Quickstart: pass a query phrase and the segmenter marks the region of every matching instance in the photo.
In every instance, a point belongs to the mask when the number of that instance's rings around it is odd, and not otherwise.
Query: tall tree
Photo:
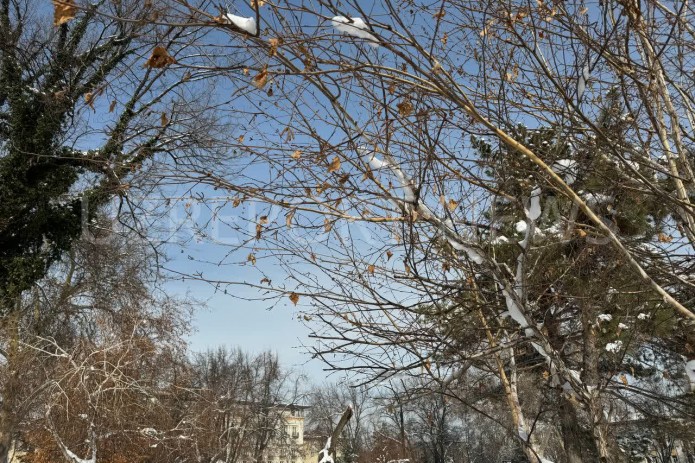
[[[508,428],[533,463],[545,457],[534,423],[551,413],[536,397],[539,386],[570,401],[559,422],[590,448],[568,449],[575,457],[616,463],[626,458],[615,443],[614,417],[603,412],[617,402],[634,411],[634,397],[652,401],[634,363],[658,345],[679,360],[668,373],[674,393],[662,393],[654,402],[669,405],[658,421],[693,420],[684,363],[692,357],[692,254],[695,233],[692,195],[695,179],[688,147],[693,119],[692,76],[684,58],[692,48],[690,5],[667,6],[657,2],[603,2],[599,4],[461,0],[440,3],[380,1],[366,9],[361,2],[299,1],[255,4],[243,25],[238,16],[221,17],[219,28],[229,32],[231,46],[248,51],[256,61],[248,76],[249,126],[254,128],[253,143],[230,139],[262,173],[237,181],[230,177],[234,169],[192,173],[191,178],[235,194],[232,205],[255,209],[244,224],[234,223],[244,254],[252,267],[271,260],[285,270],[289,278],[274,284],[260,272],[256,286],[305,307],[316,338],[323,341],[316,352],[331,368],[358,370],[377,382],[397,373],[429,377],[451,391],[477,361],[491,365],[504,392],[512,423]],[[648,371],[663,370],[663,361],[650,356]],[[538,388],[519,387],[531,374]],[[502,208],[509,221],[499,221]]]

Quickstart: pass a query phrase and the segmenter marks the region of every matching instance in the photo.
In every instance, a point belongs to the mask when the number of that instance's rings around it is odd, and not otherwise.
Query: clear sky
[[[252,353],[270,350],[277,352],[284,366],[302,371],[308,375],[312,382],[322,382],[329,373],[322,370],[324,366],[319,360],[312,359],[308,351],[312,342],[308,337],[310,330],[301,321],[301,303],[296,308],[286,296],[278,298],[259,289],[242,285],[216,285],[196,279],[200,276],[213,281],[259,283],[264,276],[273,280],[274,286],[281,282],[285,275],[268,260],[259,260],[256,266],[247,261],[248,249],[233,251],[238,238],[228,225],[241,222],[240,216],[248,217],[256,213],[251,206],[234,208],[226,200],[222,209],[212,212],[208,204],[185,198],[175,203],[166,217],[158,219],[164,239],[170,243],[166,247],[169,258],[164,267],[187,276],[183,279],[167,282],[166,289],[174,294],[192,297],[208,306],[197,311],[194,317],[194,331],[189,338],[191,351],[201,351],[223,345],[242,348]],[[195,230],[204,225],[205,237]]]

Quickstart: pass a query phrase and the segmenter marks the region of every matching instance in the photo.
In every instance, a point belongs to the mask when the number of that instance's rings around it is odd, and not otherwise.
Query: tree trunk
[[[15,410],[15,405],[20,386],[19,377],[19,371],[21,367],[18,362],[19,358],[19,319],[20,315],[19,306],[11,309],[5,320],[4,333],[9,341],[8,351],[4,353],[6,357],[5,362],[6,375],[4,384],[2,384],[1,394],[0,417],[0,463],[8,463],[11,449],[16,431],[17,422]]]
[[[591,434],[584,429],[579,422],[579,418],[574,404],[568,399],[562,396],[558,398],[558,413],[560,420],[560,426],[564,450],[568,463],[581,463],[597,461],[597,451]]]
[[[582,317],[584,344],[583,360],[584,368],[583,382],[590,392],[590,397],[587,404],[589,411],[590,424],[599,459],[603,463],[621,463],[625,460],[615,441],[610,438],[607,425],[604,418],[603,407],[601,400],[599,366],[599,352],[597,348],[596,322],[598,314],[596,309],[589,307],[582,307]]]

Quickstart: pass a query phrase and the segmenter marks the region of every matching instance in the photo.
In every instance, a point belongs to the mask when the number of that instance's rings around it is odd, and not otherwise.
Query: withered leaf
[[[301,150],[296,150],[291,154],[291,158],[295,160],[298,160],[301,156]]]
[[[256,264],[256,258],[254,254],[252,253],[250,253],[247,258],[247,261],[254,265]]]
[[[169,119],[166,112],[162,112],[161,115],[161,124],[163,127],[168,125],[169,121]]]
[[[293,292],[291,293],[290,293],[288,297],[289,297],[290,301],[296,306],[299,300],[299,296],[297,293]]]
[[[277,53],[278,47],[283,44],[282,43],[282,39],[278,38],[272,38],[268,40],[270,46],[269,51],[269,56],[275,56]]]
[[[74,0],[53,0],[54,10],[54,26],[60,26],[75,18],[77,11],[76,5]]]
[[[374,274],[375,272],[375,265],[371,264],[368,267],[368,271],[370,274]]]
[[[341,163],[338,157],[336,157],[338,156],[334,157],[329,166],[328,171],[330,174],[339,170],[341,166]]]
[[[86,92],[84,96],[85,103],[93,110],[95,111],[94,105],[94,101],[96,97],[96,94],[92,92]]]
[[[268,80],[268,76],[267,67],[264,67],[263,70],[252,79],[252,82],[255,87],[260,90],[261,89],[266,85]]]
[[[441,8],[437,13],[433,14],[433,18],[436,19],[443,19],[446,14],[446,12],[444,8]]]
[[[662,232],[661,231],[658,235],[658,238],[659,242],[665,243],[669,243],[672,242],[673,238],[670,236]]]
[[[292,221],[296,211],[296,209],[292,209],[294,210],[289,211],[287,215],[286,216],[286,226],[289,228],[293,227],[292,226]]]
[[[109,108],[109,112],[112,113],[115,109],[117,103],[116,100],[113,100],[110,104]]]
[[[397,108],[400,116],[404,117],[408,117],[412,113],[414,108],[412,103],[408,100],[404,100],[397,104]]]
[[[145,64],[145,67],[156,68],[163,68],[175,63],[176,63],[176,59],[168,54],[167,50],[162,46],[156,46],[153,51],[151,55]]]

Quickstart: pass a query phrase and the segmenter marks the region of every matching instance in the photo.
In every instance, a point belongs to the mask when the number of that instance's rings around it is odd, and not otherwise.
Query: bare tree
[[[309,411],[307,417],[307,431],[315,437],[328,438],[335,428],[345,408],[349,406],[352,410],[352,417],[343,428],[339,442],[336,446],[339,461],[349,463],[363,461],[371,430],[371,417],[373,405],[369,390],[363,386],[353,387],[346,381],[315,386],[309,393],[308,400]]]
[[[289,427],[292,416],[302,408],[298,401],[297,379],[291,371],[287,371],[281,367],[277,355],[267,352],[253,356],[238,349],[232,351],[222,348],[196,355],[194,362],[195,380],[193,385],[198,392],[198,396],[193,398],[189,418],[196,430],[195,457],[198,462],[211,463],[222,461],[228,463],[243,461],[267,461],[269,454],[291,456],[299,453],[301,449]]]
[[[438,3],[379,1],[366,8],[361,2],[300,1],[256,2],[245,11],[218,11],[174,1],[172,19],[182,12],[227,34],[229,48],[248,55],[248,75],[230,74],[230,84],[247,101],[234,113],[247,124],[248,133],[226,141],[227,148],[242,153],[244,162],[225,163],[212,172],[195,168],[175,174],[172,180],[226,191],[230,204],[248,215],[228,225],[240,238],[220,263],[245,261],[259,270],[257,284],[246,273],[241,281],[209,281],[218,287],[241,283],[303,306],[319,345],[315,352],[331,369],[357,371],[376,383],[397,374],[428,379],[472,409],[476,405],[455,393],[471,368],[484,372],[502,390],[508,413],[505,427],[533,463],[547,458],[537,431],[557,415],[568,445],[579,435],[586,451],[566,445],[566,458],[617,462],[626,459],[616,443],[618,412],[653,417],[658,423],[694,419],[683,364],[693,356],[692,255],[695,232],[692,201],[693,168],[687,145],[693,123],[692,76],[686,56],[693,46],[690,4],[669,6],[656,2],[498,2],[458,0]],[[645,354],[656,350],[677,359],[664,379],[662,362]],[[261,272],[266,261],[287,274],[280,284]],[[649,382],[659,382],[661,393],[647,392]]]

